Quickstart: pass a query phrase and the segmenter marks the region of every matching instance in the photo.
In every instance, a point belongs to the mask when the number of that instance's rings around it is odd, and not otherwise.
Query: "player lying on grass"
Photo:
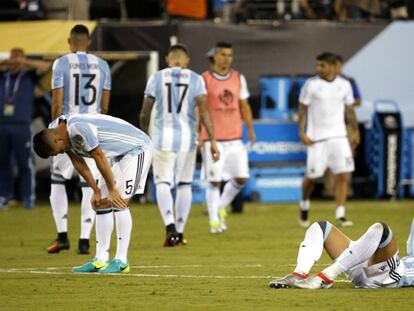
[[[152,160],[152,152],[151,141],[147,135],[127,122],[120,119],[104,115],[96,115],[75,114],[61,116],[50,124],[49,128],[37,133],[33,139],[33,149],[40,157],[45,158],[65,152],[71,160],[75,168],[94,191],[91,201],[96,213],[96,257],[85,264],[74,268],[73,272],[93,272],[112,273],[129,272],[129,267],[127,255],[132,227],[132,220],[128,205],[129,199],[135,194],[143,194],[148,171]],[[97,184],[94,179],[82,156],[93,158],[102,176]],[[114,226],[114,217],[116,226],[117,240],[117,248],[115,258],[109,262],[109,252],[111,236]]]
[[[284,277],[270,282],[268,287],[275,288],[292,288],[319,289],[331,287],[335,278],[342,273],[346,273],[356,288],[393,288],[414,286],[414,256],[412,247],[414,232],[414,220],[412,226],[409,240],[407,244],[407,257],[400,259],[397,243],[390,228],[385,223],[375,223],[356,241],[351,241],[344,233],[327,221],[314,222],[309,228],[299,248],[296,267],[293,272]],[[315,275],[308,277],[309,272],[314,264],[318,261],[324,248],[334,263]]]

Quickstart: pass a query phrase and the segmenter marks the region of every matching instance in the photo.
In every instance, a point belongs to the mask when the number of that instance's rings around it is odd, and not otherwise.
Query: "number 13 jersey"
[[[83,52],[77,52],[65,55],[55,60],[53,65],[52,80],[52,89],[63,88],[63,114],[75,114],[84,113],[93,114],[100,113],[101,107],[100,105],[103,89],[110,91],[111,87],[111,73],[107,62],[94,55]]]
[[[196,106],[196,97],[206,95],[206,91],[204,81],[201,76],[190,70],[177,67],[170,67],[157,72],[148,80],[144,96],[155,99],[150,129],[150,133],[155,149],[163,151],[184,152],[196,149],[197,133],[196,129],[197,119],[195,110]]]

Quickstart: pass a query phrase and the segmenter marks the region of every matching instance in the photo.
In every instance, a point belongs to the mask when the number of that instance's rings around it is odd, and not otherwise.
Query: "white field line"
[[[203,268],[265,268],[266,266],[259,264],[247,264],[245,265],[213,265],[215,266],[207,265],[141,265],[131,266],[131,268],[138,269],[168,269]],[[20,271],[39,270],[63,270],[69,267],[65,266],[63,267],[40,267],[18,268],[8,268],[7,270],[11,271],[16,270]],[[295,267],[297,264],[287,264],[285,265],[276,265],[279,267]],[[328,266],[328,264],[315,264],[314,267],[323,267]],[[0,272],[5,269],[0,268]]]
[[[83,273],[61,272],[56,270],[68,269],[67,267],[63,267],[59,268],[55,267],[47,268],[42,268],[20,268],[0,269],[0,273],[25,273],[30,274],[53,275],[60,275],[93,276],[99,276],[130,277],[153,278],[183,278],[206,279],[276,279],[281,277],[279,276],[253,275],[240,276],[220,275],[206,275],[184,274],[174,274],[134,273],[110,274],[88,273]],[[342,283],[349,283],[349,281],[344,279],[340,279],[335,282]],[[139,267],[141,266],[135,266],[132,268]]]

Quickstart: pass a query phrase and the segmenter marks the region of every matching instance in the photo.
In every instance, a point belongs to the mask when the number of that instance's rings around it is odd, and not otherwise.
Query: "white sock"
[[[64,184],[57,184],[51,183],[51,192],[49,197],[53,215],[58,233],[67,232],[68,203],[66,189]]]
[[[302,211],[308,211],[310,208],[310,200],[300,200],[299,204],[301,212]]]
[[[162,219],[163,219],[165,226],[174,223],[173,202],[173,197],[172,197],[170,185],[166,183],[160,183],[156,185],[156,193],[158,205]]]
[[[131,209],[128,208],[114,212],[116,224],[117,240],[117,248],[115,258],[120,260],[124,263],[128,263],[127,257],[130,239],[132,228],[132,219],[130,211]]]
[[[82,187],[81,189],[82,193],[81,212],[81,229],[80,238],[83,239],[89,239],[90,237],[93,226],[95,219],[95,212],[92,207],[91,200],[93,193],[93,192],[92,188],[88,187]]]
[[[191,184],[185,184],[177,187],[175,204],[176,220],[176,229],[178,233],[183,233],[191,209],[192,197],[192,193]]]
[[[335,263],[322,271],[329,279],[334,280],[340,273],[344,272],[357,265],[369,259],[375,252],[378,248],[382,237],[383,231],[383,226],[379,223],[375,223],[356,241],[352,241],[346,250],[337,258]]]
[[[224,208],[232,202],[233,200],[241,190],[243,186],[238,184],[234,179],[230,179],[225,185],[223,191],[220,196],[218,207],[220,209]]]
[[[296,267],[293,271],[302,275],[307,275],[311,269],[314,264],[319,260],[322,254],[323,250],[324,239],[322,230],[319,224],[315,222],[307,229],[304,240],[302,242],[299,247]]]
[[[335,211],[335,215],[336,219],[342,218],[345,217],[345,206],[340,205],[342,206],[337,206]]]
[[[218,212],[218,205],[220,196],[220,192],[218,187],[214,187],[214,186],[210,184],[207,188],[206,191],[206,200],[209,217],[210,222],[217,222],[219,221]]]
[[[95,227],[96,231],[96,260],[102,263],[106,262],[109,258],[109,253],[111,238],[112,233],[114,225],[114,218],[112,210],[110,213],[102,214],[96,214],[96,223]]]

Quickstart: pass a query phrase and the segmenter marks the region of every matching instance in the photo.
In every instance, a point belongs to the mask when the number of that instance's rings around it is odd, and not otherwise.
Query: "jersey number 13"
[[[82,103],[83,104],[89,106],[95,103],[96,99],[97,93],[96,87],[92,84],[96,76],[96,74],[81,74],[75,73],[77,74],[73,74],[73,76],[75,80],[75,105],[79,107],[79,99],[81,99]],[[89,102],[85,96],[81,96],[81,98],[79,98],[80,86],[80,81],[82,77],[82,79],[84,78],[88,79],[84,86],[84,89],[92,91],[92,97],[90,101]]]

